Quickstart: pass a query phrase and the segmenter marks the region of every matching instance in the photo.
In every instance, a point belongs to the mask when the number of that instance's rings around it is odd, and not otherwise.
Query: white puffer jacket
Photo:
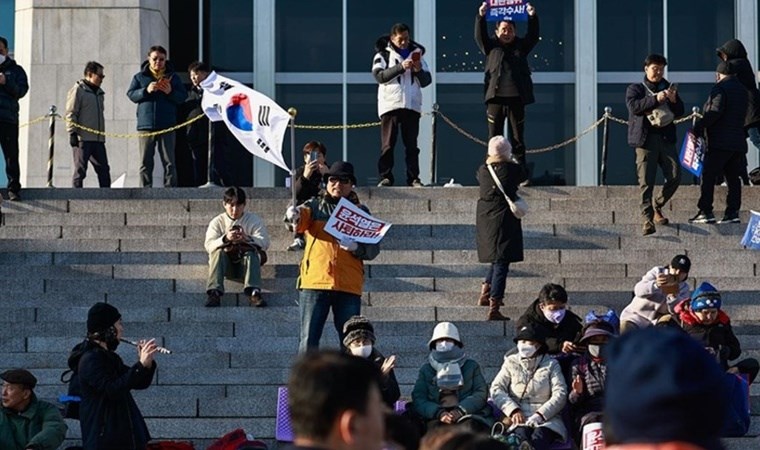
[[[526,419],[538,411],[546,420],[541,426],[547,427],[561,436],[562,440],[566,440],[567,432],[560,414],[567,401],[567,388],[559,365],[554,359],[547,355],[536,356],[538,365],[533,374],[534,364],[524,364],[518,354],[512,354],[505,357],[500,370],[490,386],[490,397],[499,409],[509,417],[515,410],[520,409]],[[535,364],[536,360],[528,360]]]
[[[412,53],[419,52],[423,55],[420,59],[422,66],[421,71],[404,70],[401,63],[405,60],[397,51],[386,36],[380,39],[376,46],[378,50],[373,59],[372,73],[378,83],[378,115],[381,116],[390,111],[401,109],[408,109],[421,113],[422,105],[422,94],[421,89],[431,83],[432,79],[428,66],[424,59],[424,47],[412,41],[409,46]],[[386,44],[384,48],[380,44]]]

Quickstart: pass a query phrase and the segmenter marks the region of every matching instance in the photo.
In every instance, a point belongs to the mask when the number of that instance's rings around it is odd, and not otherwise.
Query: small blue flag
[[[680,153],[680,162],[683,167],[697,177],[701,176],[703,168],[704,149],[704,139],[695,135],[692,130],[688,130],[683,142]]]
[[[760,250],[760,212],[750,211],[750,218],[744,235],[741,244],[745,247],[751,249]]]

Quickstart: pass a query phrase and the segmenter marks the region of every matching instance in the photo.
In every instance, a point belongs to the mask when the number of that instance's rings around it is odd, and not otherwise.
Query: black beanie
[[[666,328],[649,327],[627,333],[611,342],[607,348],[607,382],[605,400],[605,421],[614,440],[619,444],[634,443],[660,443],[672,441],[683,441],[697,445],[707,450],[723,449],[719,438],[725,414],[728,394],[723,370],[698,341],[684,332]]]
[[[87,323],[87,333],[94,333],[104,331],[115,324],[121,317],[121,315],[117,309],[113,306],[102,302],[98,302],[91,307],[88,312]]]

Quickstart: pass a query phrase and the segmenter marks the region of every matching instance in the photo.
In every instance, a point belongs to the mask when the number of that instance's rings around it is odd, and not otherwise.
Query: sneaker
[[[305,242],[302,236],[296,236],[291,244],[287,247],[287,251],[296,251],[303,250],[305,247]]]
[[[214,290],[210,290],[207,294],[207,300],[204,306],[207,307],[219,307],[221,303],[221,292]]]
[[[393,184],[391,180],[387,178],[383,178],[378,184],[377,186],[380,187],[385,187],[392,186]]]
[[[8,192],[9,200],[12,201],[21,201],[21,198],[18,192],[10,191]]]
[[[266,301],[262,299],[261,293],[259,289],[254,289],[250,297],[250,305],[254,307],[262,307],[267,306],[267,305]]]
[[[421,187],[425,187],[419,179],[414,179],[410,185],[410,186],[418,188]]]
[[[660,207],[655,207],[654,210],[654,223],[658,224],[659,225],[666,225],[669,223],[669,219],[666,218],[662,213],[662,208]]]
[[[712,212],[706,213],[699,211],[695,216],[689,219],[689,223],[706,223],[711,224],[716,222],[715,216]]]
[[[532,184],[530,178],[529,178],[524,181],[520,183],[521,188],[522,187],[531,186]]]
[[[734,213],[730,214],[724,214],[723,218],[720,221],[716,222],[720,224],[735,223],[740,223],[740,219],[738,213]]]
[[[655,226],[653,222],[649,220],[647,220],[643,223],[642,228],[642,235],[645,236],[652,234],[656,232],[656,230]]]

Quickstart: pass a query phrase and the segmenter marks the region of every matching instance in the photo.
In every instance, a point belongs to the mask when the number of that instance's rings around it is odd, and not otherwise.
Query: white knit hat
[[[447,338],[455,341],[458,346],[462,347],[462,343],[461,341],[459,332],[457,328],[453,323],[449,322],[441,322],[436,325],[433,331],[432,337],[428,343],[430,349],[436,340]]]
[[[491,138],[488,143],[488,151],[487,153],[489,157],[500,157],[508,159],[511,157],[512,151],[512,147],[509,141],[502,136],[498,135]]]

